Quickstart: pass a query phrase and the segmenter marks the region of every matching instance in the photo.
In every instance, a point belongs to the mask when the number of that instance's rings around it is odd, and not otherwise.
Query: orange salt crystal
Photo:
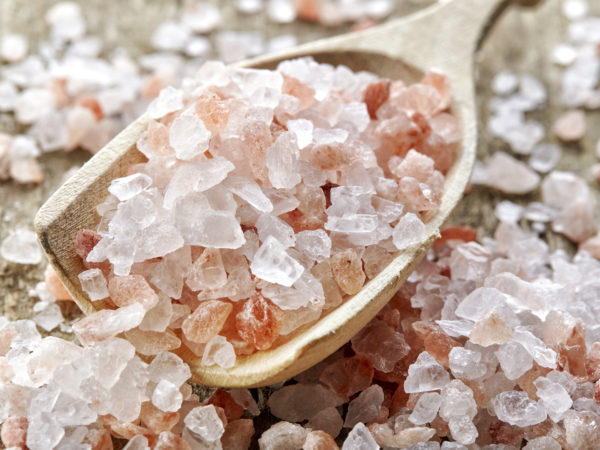
[[[182,330],[187,339],[195,343],[208,343],[223,327],[227,319],[233,308],[232,304],[228,302],[216,300],[209,300],[200,303],[191,316],[185,319],[182,325]]]
[[[253,421],[252,419],[239,419],[227,423],[224,433],[221,437],[221,445],[223,449],[240,450],[246,450],[250,447],[253,436],[255,432]]]
[[[182,438],[169,431],[164,431],[159,434],[155,443],[154,444],[153,450],[192,450],[189,444]],[[91,450],[102,450],[100,449],[95,449],[95,448]]]
[[[371,84],[367,86],[363,94],[363,101],[366,105],[371,119],[376,119],[379,107],[388,100],[390,93],[390,80],[384,79]]]
[[[340,450],[334,439],[328,434],[323,431],[316,430],[310,432],[307,436],[305,441],[302,447],[305,450]]]
[[[150,402],[144,402],[141,407],[140,418],[142,424],[156,434],[158,434],[164,431],[169,431],[179,422],[180,414],[176,412],[164,412],[159,409]]]
[[[77,99],[76,106],[80,106],[89,109],[94,115],[98,121],[102,120],[104,118],[104,114],[100,104],[97,99],[94,95],[84,95]]]
[[[449,226],[440,231],[440,237],[434,241],[433,247],[435,251],[436,250],[443,246],[449,241],[456,240],[464,242],[471,242],[476,240],[477,236],[477,231],[473,228],[469,226]]]
[[[534,400],[538,400],[536,393],[538,388],[534,385],[534,381],[539,377],[544,376],[552,370],[541,366],[534,362],[533,367],[526,372],[517,379],[517,383],[520,388],[527,393],[530,399]]]
[[[137,275],[119,276],[114,276],[109,280],[108,289],[110,296],[115,305],[120,307],[133,305],[135,303],[140,303],[148,311],[158,303],[158,296],[142,275]]]
[[[227,124],[230,114],[227,102],[220,94],[220,92],[216,90],[207,90],[197,97],[195,104],[195,111],[212,135],[218,134],[224,129]]]
[[[335,392],[344,397],[348,397],[369,387],[372,381],[374,372],[372,364],[368,360],[357,356],[349,358],[343,358],[338,360],[327,366],[320,376],[319,381],[328,386]]]
[[[265,350],[270,348],[279,335],[284,317],[283,311],[269,300],[258,293],[245,301],[242,309],[236,316],[236,327],[241,338],[248,343],[253,345],[257,350]]]
[[[521,428],[496,419],[492,419],[488,427],[488,432],[492,442],[499,444],[514,446],[518,448],[523,440],[524,434],[524,430]]]
[[[294,0],[294,4],[296,11],[297,17],[304,20],[312,22],[319,22],[319,6],[316,0]]]
[[[74,249],[78,256],[82,259],[83,265],[87,268],[97,268],[101,270],[106,278],[111,272],[111,265],[107,260],[100,263],[92,263],[87,261],[87,256],[102,238],[100,234],[92,230],[84,229],[80,229],[77,233],[74,243]]]
[[[449,369],[449,354],[453,347],[463,346],[461,344],[441,331],[435,331],[428,334],[424,340],[424,344],[425,350],[439,362],[444,368]]]
[[[315,100],[314,98],[315,90],[311,87],[303,83],[296,78],[282,72],[282,75],[284,80],[282,89],[282,93],[296,97],[300,100],[303,108],[308,108],[312,106]]]
[[[586,369],[588,376],[588,381],[594,382],[600,379],[600,342],[594,342],[590,348],[588,354],[586,358]]]
[[[244,410],[233,398],[228,392],[223,389],[218,388],[204,404],[211,404],[217,407],[222,408],[228,421],[236,420],[241,418],[244,412]]]
[[[421,84],[433,87],[439,94],[439,103],[437,107],[438,112],[448,109],[450,107],[451,97],[451,89],[450,82],[444,74],[434,70],[429,70],[420,82]]]
[[[331,267],[334,278],[341,290],[348,295],[353,295],[360,291],[366,279],[362,266],[362,262],[360,258],[353,249],[348,249],[344,251],[333,255],[330,262]]]
[[[46,287],[49,293],[59,300],[74,300],[70,294],[61,282],[52,266],[48,265],[44,273],[44,280],[46,284]]]
[[[156,435],[152,431],[145,427],[133,423],[120,421],[111,415],[98,416],[104,424],[109,427],[112,433],[115,437],[130,440],[137,435],[145,436],[152,443]]]
[[[2,442],[6,448],[14,447],[25,448],[27,435],[28,419],[22,416],[10,416],[3,422],[0,435]]]

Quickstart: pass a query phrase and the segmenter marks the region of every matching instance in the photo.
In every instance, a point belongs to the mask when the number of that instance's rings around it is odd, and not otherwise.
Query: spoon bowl
[[[199,358],[183,346],[177,352],[192,367],[192,380],[205,385],[227,387],[252,387],[271,384],[290,378],[325,358],[347,342],[376,315],[405,281],[439,235],[439,230],[461,198],[469,179],[476,155],[477,129],[473,74],[473,56],[489,26],[507,4],[509,0],[447,0],[414,14],[365,31],[306,44],[293,49],[243,62],[239,66],[274,69],[279,61],[310,55],[316,60],[334,65],[344,64],[354,71],[366,70],[383,77],[411,82],[418,81],[428,68],[440,69],[452,83],[452,113],[459,122],[461,140],[455,150],[455,163],[446,175],[445,188],[440,208],[426,219],[426,234],[421,242],[398,254],[386,268],[363,287],[361,291],[311,325],[301,328],[290,339],[274,348],[237,359],[235,366],[229,369],[202,366]],[[112,140],[51,196],[36,215],[35,226],[41,243],[59,277],[84,313],[88,314],[107,307],[104,301],[90,301],[80,284],[77,275],[85,269],[73,246],[75,236],[81,228],[94,229],[99,220],[94,207],[105,199],[111,180],[125,175],[130,165],[146,161],[144,156],[136,149],[136,141],[149,124],[149,118],[144,114]]]

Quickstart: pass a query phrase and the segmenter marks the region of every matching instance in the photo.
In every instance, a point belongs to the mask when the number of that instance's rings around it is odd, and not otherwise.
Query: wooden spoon
[[[243,66],[274,68],[280,60],[312,55],[317,61],[349,66],[353,70],[366,70],[391,79],[401,79],[408,82],[418,81],[427,68],[437,68],[449,77],[452,84],[452,112],[460,124],[461,141],[456,151],[456,160],[448,175],[440,209],[428,219],[426,236],[420,244],[398,254],[392,262],[357,294],[316,322],[296,333],[291,339],[275,348],[239,358],[235,366],[227,370],[217,366],[205,367],[200,364],[200,359],[184,348],[180,355],[192,366],[193,381],[206,385],[229,387],[251,387],[271,384],[291,377],[320,361],[338,349],[371,320],[399,288],[419,262],[439,234],[440,229],[463,194],[475,160],[477,137],[476,107],[474,101],[473,57],[486,31],[509,1],[505,0],[446,0],[412,15],[368,30],[319,41],[279,53],[244,62]],[[129,165],[145,161],[145,157],[136,149],[136,140],[147,127],[149,119],[144,115],[125,129],[92,158],[43,205],[36,216],[35,225],[41,244],[58,275],[84,313],[89,314],[106,306],[103,301],[91,302],[81,287],[77,275],[85,269],[74,250],[73,242],[77,231],[83,228],[94,229],[98,222],[95,206],[107,196],[107,188],[112,179],[124,176]]]

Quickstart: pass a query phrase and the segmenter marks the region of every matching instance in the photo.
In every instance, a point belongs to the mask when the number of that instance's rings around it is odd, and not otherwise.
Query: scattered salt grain
[[[39,264],[42,259],[42,253],[35,233],[29,230],[22,228],[17,228],[11,232],[2,242],[0,246],[0,254],[5,260],[19,264]]]

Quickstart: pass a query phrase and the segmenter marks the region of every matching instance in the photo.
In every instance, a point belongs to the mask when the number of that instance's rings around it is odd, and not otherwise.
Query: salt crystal
[[[557,214],[552,224],[553,231],[564,234],[566,237],[575,242],[581,242],[593,236],[596,230],[593,214],[593,207],[589,202],[573,200],[569,205]]]
[[[360,393],[359,396],[354,399],[349,403],[344,424],[344,427],[352,428],[359,423],[368,423],[378,417],[384,398],[383,390],[379,385],[374,384]]]
[[[0,81],[0,111],[6,112],[11,111],[14,107],[18,96],[18,92],[14,84],[7,80],[2,80],[4,81]]]
[[[21,228],[17,228],[9,233],[0,246],[0,254],[5,260],[19,264],[39,264],[42,259],[42,253],[35,233],[27,229]]]
[[[412,213],[407,213],[402,216],[394,228],[393,235],[393,240],[394,244],[398,250],[404,250],[411,246],[419,243],[424,239],[426,231],[426,227],[420,218],[416,215]]]
[[[227,318],[231,312],[233,307],[230,302],[212,300],[201,303],[195,310],[192,315],[185,319],[183,323],[182,328],[186,338],[196,343],[208,343],[223,327]]]
[[[326,232],[322,230],[305,230],[307,231],[302,231],[296,234],[296,248],[317,262],[321,262],[329,258],[331,253],[331,240]]]
[[[228,369],[234,366],[236,358],[235,350],[231,343],[227,341],[227,339],[222,336],[216,335],[206,345],[202,359],[202,364],[206,366],[210,366],[215,364],[223,368]]]
[[[471,420],[477,415],[477,405],[474,399],[472,390],[460,380],[453,380],[442,389],[441,393],[442,401],[439,412],[440,417],[447,421],[453,418],[459,418],[464,416]]]
[[[586,0],[565,0],[562,4],[562,12],[565,17],[570,20],[575,20],[584,18],[588,13],[589,7]]]
[[[26,56],[28,49],[28,43],[25,36],[18,34],[6,34],[1,38],[0,49],[0,59],[13,63],[22,60]]]
[[[34,322],[39,326],[47,331],[51,331],[64,321],[60,307],[55,303],[49,303],[41,301],[35,304],[33,310],[36,314],[33,317]]]
[[[159,381],[154,390],[152,396],[152,403],[161,410],[167,412],[175,412],[179,410],[183,398],[177,386],[170,382],[164,379]]]
[[[129,176],[112,180],[108,188],[109,192],[117,197],[121,201],[125,201],[130,199],[139,194],[152,184],[152,180],[148,175],[138,173]]]
[[[228,248],[232,249],[239,248],[245,242],[242,230],[239,223],[233,214],[227,211],[216,211],[208,209],[197,208],[197,199],[192,196],[187,196],[183,201],[179,202],[176,207],[177,227],[181,233],[186,244],[215,248]]]
[[[193,36],[186,43],[184,51],[187,56],[194,57],[198,57],[207,56],[211,51],[211,45],[210,41],[206,38],[201,36]]]
[[[269,180],[273,187],[283,189],[290,189],[297,185],[301,180],[301,176],[298,172],[297,166],[298,146],[297,146],[295,134],[291,133],[283,133],[277,139],[272,146],[267,149],[267,157],[266,164],[269,176]]]
[[[474,443],[479,434],[477,429],[472,420],[467,416],[459,416],[450,418],[448,425],[453,439],[460,444],[469,445]]]
[[[470,341],[481,346],[486,347],[497,344],[502,344],[508,341],[512,336],[512,329],[500,316],[495,310],[491,311],[483,318],[477,322],[469,335]]]
[[[273,205],[269,198],[264,194],[259,185],[252,180],[237,176],[230,176],[226,181],[226,185],[231,191],[233,193],[241,198],[258,210],[262,212],[268,213],[273,210]]]
[[[586,132],[586,120],[585,113],[580,110],[569,110],[562,114],[555,122],[553,129],[558,138],[564,141],[576,141],[582,139]]]
[[[170,127],[169,134],[169,142],[174,149],[177,157],[183,160],[189,160],[201,154],[208,149],[208,145],[211,135],[210,131],[207,130],[203,122],[195,115],[188,115],[184,114],[176,117]]]
[[[172,353],[162,352],[157,355],[152,361],[149,366],[149,379],[157,383],[162,380],[166,380],[178,387],[190,378],[191,374],[190,368],[183,361],[180,357]]]
[[[103,299],[109,296],[109,293],[107,287],[106,280],[101,270],[95,268],[81,272],[78,276],[83,290],[87,293],[90,300],[94,301]]]
[[[178,51],[183,49],[190,36],[190,31],[188,27],[181,23],[168,21],[161,24],[155,29],[151,37],[151,42],[154,47],[159,50],[174,51]]]
[[[129,306],[123,307],[116,310],[103,310],[95,312],[80,320],[73,325],[73,330],[81,342],[85,345],[104,340],[120,333],[138,326],[142,321],[146,311],[140,303],[134,303]]]
[[[503,152],[495,152],[489,160],[485,169],[487,177],[485,184],[508,194],[523,194],[532,191],[539,185],[540,177],[526,165]]]
[[[297,450],[301,449],[309,432],[308,430],[299,425],[283,421],[275,424],[265,431],[258,440],[259,450]]]
[[[222,22],[222,17],[221,10],[215,5],[209,2],[197,2],[194,8],[187,12],[182,18],[184,23],[190,27],[195,33],[208,33],[218,28]]]
[[[517,204],[509,200],[503,200],[497,204],[495,208],[495,215],[498,220],[505,222],[513,223],[517,223],[520,219],[522,215],[524,210],[523,206]]]
[[[342,450],[379,450],[380,448],[366,426],[362,423],[358,423],[353,428],[348,435],[342,447]]]
[[[506,95],[510,94],[515,91],[518,85],[519,81],[518,77],[513,73],[508,71],[504,71],[495,75],[492,81],[492,89],[496,94],[501,95]]]
[[[322,431],[311,431],[307,436],[303,446],[303,450],[317,450],[325,448],[337,449],[339,448],[332,437],[326,433]]]
[[[154,119],[158,119],[173,112],[181,110],[183,107],[183,92],[170,86],[161,90],[157,98],[153,100],[148,107],[148,111],[147,112],[150,118]]]
[[[455,377],[467,380],[473,380],[483,377],[487,372],[486,365],[481,361],[482,357],[481,353],[469,350],[462,347],[453,347],[449,354],[449,363],[450,369]]]
[[[442,398],[439,393],[432,392],[430,393],[425,393],[419,397],[419,399],[408,419],[412,423],[416,425],[423,425],[433,421],[437,415],[440,406],[442,402]]]
[[[33,123],[41,117],[56,108],[56,99],[54,95],[50,90],[43,88],[30,88],[21,92],[15,102],[14,111],[17,121],[22,124],[28,125]]]
[[[560,445],[556,440],[548,436],[540,437],[534,439],[528,440],[526,445],[523,448],[523,450],[561,450],[562,447]]]
[[[577,56],[577,51],[572,45],[562,43],[555,46],[552,52],[552,60],[557,64],[564,66],[568,66],[572,64],[576,60]]]
[[[321,430],[333,437],[337,437],[343,426],[343,420],[335,407],[329,407],[320,411],[309,420],[306,425],[309,428],[313,430]]]
[[[546,89],[541,81],[534,77],[528,74],[521,76],[519,88],[519,93],[528,100],[532,101],[535,106],[540,106],[546,101],[547,95]]]
[[[429,353],[425,352],[420,353],[416,361],[408,368],[408,375],[404,384],[405,392],[409,393],[422,392],[441,389],[451,381],[448,373]]]
[[[269,19],[276,23],[289,23],[293,22],[296,17],[296,12],[293,3],[289,0],[268,0],[267,9],[267,15]]]
[[[526,392],[520,391],[507,391],[499,394],[494,397],[491,402],[494,411],[497,417],[501,420],[515,426],[524,427],[537,424],[544,421],[547,416],[544,407],[529,398]]]
[[[262,10],[263,6],[263,0],[236,0],[236,6],[237,10],[243,13],[248,14],[254,14]]]
[[[255,225],[258,233],[259,238],[262,242],[266,241],[267,237],[271,236],[274,238],[285,247],[291,247],[295,245],[296,239],[293,228],[285,222],[277,217],[269,214],[262,214],[257,221]]]
[[[268,404],[272,414],[279,419],[295,422],[312,418],[315,414],[324,409],[330,407],[336,407],[342,405],[346,400],[323,385],[317,384],[305,384],[299,383],[286,386],[276,391],[269,397]]]
[[[375,369],[386,373],[392,371],[397,362],[406,356],[410,349],[404,338],[403,334],[395,330],[377,319],[374,319],[365,327],[356,334],[352,339],[352,347],[356,354],[369,360]]]
[[[205,406],[200,406],[193,409],[186,415],[184,422],[187,428],[188,429],[197,436],[207,442],[215,442],[222,436],[225,430],[224,425],[213,405],[209,405]]]
[[[285,248],[278,240],[271,236],[268,236],[256,253],[250,267],[253,274],[258,277],[267,281],[289,287],[302,275],[304,268],[294,259],[287,255]]]
[[[140,435],[136,435],[130,440],[128,442],[123,448],[123,450],[149,450],[150,448],[148,443],[148,439],[144,436]]]
[[[537,389],[536,394],[547,412],[551,420],[558,423],[566,411],[571,408],[573,402],[564,387],[558,383],[555,383],[544,377],[539,377],[534,382],[534,384]]]
[[[9,448],[11,447],[24,448],[26,444],[28,421],[26,417],[18,416],[11,416],[3,422],[0,436],[3,444]]]

